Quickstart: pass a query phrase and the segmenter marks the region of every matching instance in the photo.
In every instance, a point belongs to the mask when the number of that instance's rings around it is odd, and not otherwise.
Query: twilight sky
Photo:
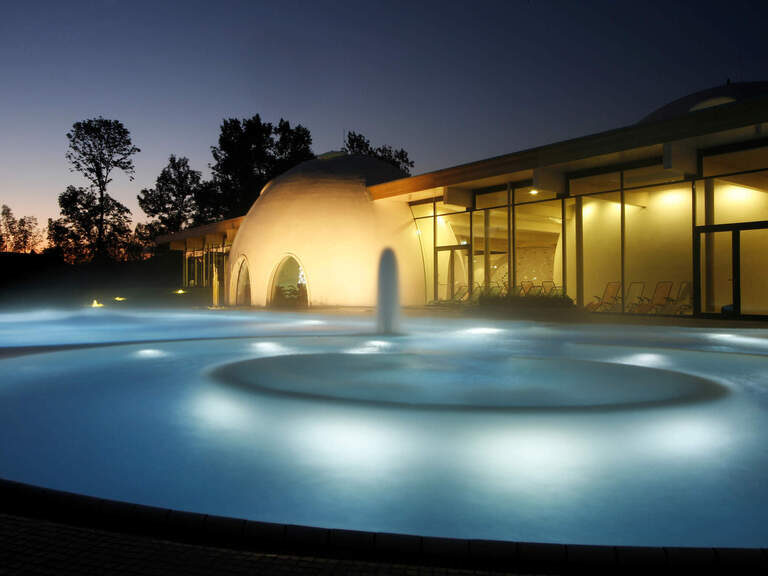
[[[0,203],[8,203],[17,215],[35,215],[42,225],[58,213],[56,197],[68,184],[85,185],[82,177],[68,170],[65,135],[73,122],[101,115],[122,120],[143,152],[137,155],[135,181],[117,175],[110,192],[132,210],[135,222],[146,219],[136,203],[137,191],[152,184],[170,154],[189,156],[192,166],[206,174],[222,118],[259,115],[272,122],[282,117],[310,128],[316,154],[340,147],[345,130],[362,132],[374,142],[407,149],[419,173],[630,124],[662,104],[696,90],[731,81],[768,80],[768,2],[696,2],[462,1],[274,1],[66,1],[4,0],[0,12]]]

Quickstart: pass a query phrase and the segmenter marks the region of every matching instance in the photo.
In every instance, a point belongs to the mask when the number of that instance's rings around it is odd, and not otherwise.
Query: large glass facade
[[[525,295],[543,293],[550,293],[557,287],[562,287],[562,216],[560,199],[540,202],[521,204],[515,207],[515,251],[516,281],[518,293]]]
[[[768,315],[768,267],[768,229],[756,229],[740,231],[740,278],[741,314]]]
[[[701,297],[700,308],[702,312],[714,314],[727,313],[733,308],[732,239],[732,234],[729,230],[721,232],[708,232],[700,235],[701,273],[701,286],[700,291]]]
[[[477,190],[472,208],[443,203],[442,198],[414,203],[412,209],[422,246],[428,301],[470,300],[483,293],[523,296],[567,296],[577,304],[595,312],[680,315],[696,313],[768,315],[768,232],[768,147],[702,157],[703,170],[697,179],[685,178],[657,163],[571,176],[563,197],[533,187],[530,181]]]
[[[677,184],[629,190],[625,192],[624,214],[625,218],[625,271],[624,310],[629,312],[640,311],[675,314],[688,314],[692,312],[692,187],[690,181]],[[656,301],[648,302],[656,294]],[[672,283],[667,294],[667,285]]]
[[[593,310],[603,312],[614,312],[621,311],[620,292],[617,288],[620,284],[622,275],[621,268],[621,194],[616,192],[579,197],[581,204],[581,238],[582,252],[581,259],[583,304]]]

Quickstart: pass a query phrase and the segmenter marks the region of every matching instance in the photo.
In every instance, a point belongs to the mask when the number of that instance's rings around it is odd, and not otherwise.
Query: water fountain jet
[[[378,276],[378,296],[377,303],[378,325],[378,333],[385,334],[393,334],[397,332],[399,309],[398,276],[397,263],[394,251],[390,248],[385,248],[382,253],[380,258]]]

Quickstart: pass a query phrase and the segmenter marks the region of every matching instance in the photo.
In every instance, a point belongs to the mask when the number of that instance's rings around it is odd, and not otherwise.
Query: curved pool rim
[[[620,571],[652,570],[656,573],[680,573],[683,569],[709,573],[764,573],[768,566],[768,548],[646,547],[638,546],[580,545],[437,537],[350,530],[265,522],[169,509],[100,498],[12,481],[0,478],[0,513],[98,530],[102,530],[205,547],[246,550],[263,553],[361,560],[371,562],[381,562],[543,573],[616,573]]]

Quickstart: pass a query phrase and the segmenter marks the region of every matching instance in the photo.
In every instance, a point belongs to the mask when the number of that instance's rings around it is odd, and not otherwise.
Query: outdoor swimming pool
[[[585,544],[766,547],[768,537],[768,330],[682,328],[600,325],[584,326],[460,319],[405,318],[402,336],[377,336],[373,318],[358,316],[206,311],[115,311],[107,309],[0,314],[0,348],[87,344],[91,347],[5,357],[0,362],[0,477],[101,497],[185,510],[283,523],[439,536]]]

